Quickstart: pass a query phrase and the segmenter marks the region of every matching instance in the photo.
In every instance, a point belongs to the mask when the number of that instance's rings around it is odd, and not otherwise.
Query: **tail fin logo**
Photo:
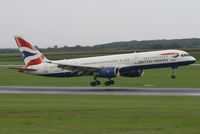
[[[46,59],[44,55],[40,53],[37,49],[28,42],[23,39],[24,38],[19,37],[15,37],[15,40],[19,49],[19,50],[21,53],[23,57],[26,67],[27,69],[30,66],[34,65],[38,65],[45,61]]]

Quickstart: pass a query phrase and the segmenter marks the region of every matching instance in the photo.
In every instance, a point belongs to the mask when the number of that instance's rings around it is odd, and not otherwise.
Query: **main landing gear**
[[[101,82],[97,80],[97,77],[94,73],[94,79],[95,81],[90,83],[91,87],[92,86],[100,85],[101,83]]]
[[[172,67],[172,72],[171,79],[175,79],[177,77],[175,75],[176,71],[174,70],[178,67]]]
[[[91,82],[90,85],[93,86],[100,85],[102,83],[99,81],[93,81],[95,82]]]
[[[96,80],[95,81],[90,83],[91,87],[92,86],[100,85],[102,83],[100,81]],[[109,86],[114,84],[115,83],[114,80],[108,80],[110,81],[106,81],[105,84],[104,82],[105,86]]]
[[[101,82],[97,80],[97,76],[95,75],[94,74],[94,79],[95,81],[90,83],[91,87],[92,86],[100,85],[101,83]],[[114,84],[115,83],[113,79],[112,81],[109,77],[109,81],[107,81],[103,84],[105,84],[105,86],[109,86]]]
[[[105,86],[113,85],[115,83],[114,80],[112,80],[108,79],[110,80],[105,82]]]

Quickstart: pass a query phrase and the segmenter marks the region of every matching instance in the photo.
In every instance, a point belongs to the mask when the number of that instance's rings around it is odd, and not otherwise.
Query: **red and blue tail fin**
[[[28,42],[23,39],[22,37],[16,36],[15,39],[16,42],[20,52],[21,52],[22,56],[23,56],[24,62],[26,66],[25,68],[28,68],[29,66],[38,65],[47,61],[46,57],[41,53],[40,53],[38,49],[33,46]]]

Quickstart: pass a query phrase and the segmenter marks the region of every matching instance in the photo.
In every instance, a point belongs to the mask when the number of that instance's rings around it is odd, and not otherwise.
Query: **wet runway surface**
[[[143,88],[115,87],[40,87],[22,86],[0,86],[0,93],[22,94],[82,94],[101,95],[156,95],[175,96],[200,96],[200,88]]]

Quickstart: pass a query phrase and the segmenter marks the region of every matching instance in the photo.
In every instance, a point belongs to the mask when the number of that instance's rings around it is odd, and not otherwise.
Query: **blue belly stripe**
[[[147,69],[159,68],[170,67],[175,67],[189,65],[194,63],[197,61],[183,61],[185,62],[180,62],[168,63],[156,64],[144,65],[134,66],[124,67],[119,70],[123,72],[126,71],[124,72],[132,70]]]

